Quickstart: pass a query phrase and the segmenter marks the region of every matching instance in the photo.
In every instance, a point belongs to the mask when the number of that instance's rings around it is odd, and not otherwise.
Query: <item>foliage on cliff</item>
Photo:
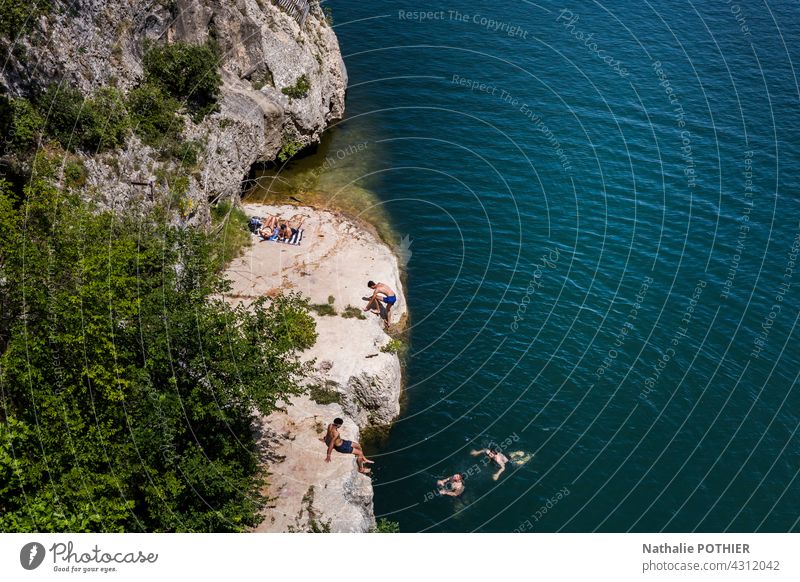
[[[279,398],[296,392],[296,381],[303,370],[295,354],[313,344],[317,336],[304,302],[295,296],[282,297],[268,305],[259,301],[248,310],[232,307],[218,297],[227,288],[219,273],[215,238],[198,230],[173,227],[150,215],[136,219],[92,211],[70,193],[54,188],[47,160],[37,160],[37,171],[25,189],[24,200],[15,199],[6,183],[0,182],[0,531],[239,531],[255,523],[260,504],[256,446],[251,430],[253,410],[270,413]]]
[[[49,0],[3,0],[0,4],[0,35],[10,39],[14,39],[25,34],[31,30],[39,17],[43,14],[49,12],[52,7],[52,2]]]
[[[287,95],[291,99],[300,99],[305,98],[310,90],[310,83],[308,77],[304,74],[298,77],[294,85],[285,87],[281,90],[283,94]]]
[[[217,101],[219,96],[221,79],[218,68],[218,58],[216,46],[210,42],[202,45],[196,45],[180,42],[170,44],[153,46],[146,53],[144,59],[145,82],[162,88],[174,98],[185,102],[195,122],[199,122],[205,115],[218,109]]]
[[[198,45],[176,43],[150,47],[144,56],[144,79],[126,95],[113,87],[103,87],[86,96],[67,82],[54,83],[38,95],[12,98],[0,95],[0,126],[4,138],[0,148],[0,154],[9,151],[29,156],[41,142],[55,141],[66,150],[95,153],[122,147],[132,130],[145,143],[159,150],[164,157],[177,159],[187,166],[193,166],[197,159],[196,145],[181,139],[185,119],[179,114],[183,107],[197,123],[206,115],[217,110],[221,81],[215,47],[211,44]]]

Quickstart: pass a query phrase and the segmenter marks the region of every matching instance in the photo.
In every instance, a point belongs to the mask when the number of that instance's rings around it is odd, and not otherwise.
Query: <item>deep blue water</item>
[[[403,531],[800,531],[800,400],[797,334],[800,263],[791,263],[800,244],[800,205],[797,192],[800,169],[800,93],[794,67],[800,66],[800,7],[789,1],[738,4],[723,1],[658,3],[613,1],[567,5],[508,0],[410,3],[330,1],[350,80],[346,120],[333,135],[333,148],[343,148],[356,136],[369,142],[370,167],[359,174],[357,184],[376,193],[398,234],[412,240],[406,290],[412,316],[406,410],[375,455],[375,513],[399,522]],[[534,459],[492,481],[490,469],[469,455],[470,449],[511,440],[509,449],[535,453]],[[463,498],[429,498],[435,479],[457,471],[469,472]],[[422,22],[409,13],[421,10],[440,13]]]

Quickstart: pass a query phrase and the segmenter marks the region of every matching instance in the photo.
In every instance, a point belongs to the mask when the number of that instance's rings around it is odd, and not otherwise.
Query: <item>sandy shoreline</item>
[[[313,313],[319,335],[316,345],[302,356],[316,363],[308,383],[333,394],[338,402],[319,404],[305,396],[293,399],[283,411],[277,411],[262,420],[260,441],[263,463],[269,474],[267,495],[271,500],[265,512],[265,520],[255,531],[367,531],[374,523],[371,479],[357,472],[354,456],[334,453],[332,463],[324,463],[325,447],[318,439],[325,427],[336,415],[345,418],[344,438],[358,440],[360,427],[390,424],[400,412],[401,370],[398,355],[380,350],[391,341],[378,317],[368,312],[365,319],[341,317],[346,307],[364,307],[363,297],[372,294],[365,284],[369,279],[389,284],[397,293],[398,301],[390,316],[394,328],[401,327],[407,310],[396,256],[371,230],[338,212],[303,207],[244,204],[244,210],[250,217],[274,214],[284,218],[303,217],[303,240],[299,246],[257,240],[226,268],[226,275],[233,283],[227,298],[234,302],[248,303],[263,295],[272,296],[283,291],[299,292],[315,304],[329,304],[331,296],[337,315],[323,316]]]

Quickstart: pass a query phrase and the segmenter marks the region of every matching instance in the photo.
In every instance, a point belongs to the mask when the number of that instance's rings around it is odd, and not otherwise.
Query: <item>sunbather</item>
[[[279,225],[279,231],[278,242],[289,242],[299,231],[302,226],[304,219],[302,216],[294,216],[291,220],[283,222]]]
[[[278,227],[279,220],[277,216],[272,215],[268,215],[262,218],[262,224],[257,232],[262,238],[269,239],[277,234],[276,230]]]

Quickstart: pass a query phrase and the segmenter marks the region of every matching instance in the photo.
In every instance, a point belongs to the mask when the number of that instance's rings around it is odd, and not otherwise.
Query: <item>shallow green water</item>
[[[382,238],[391,244],[396,243],[389,216],[373,188],[370,171],[379,165],[380,153],[375,141],[376,130],[367,122],[353,123],[344,121],[335,124],[324,134],[320,144],[302,153],[296,158],[272,167],[266,167],[256,171],[250,182],[246,197],[247,202],[259,202],[306,205],[341,210],[368,222],[376,227]]]

